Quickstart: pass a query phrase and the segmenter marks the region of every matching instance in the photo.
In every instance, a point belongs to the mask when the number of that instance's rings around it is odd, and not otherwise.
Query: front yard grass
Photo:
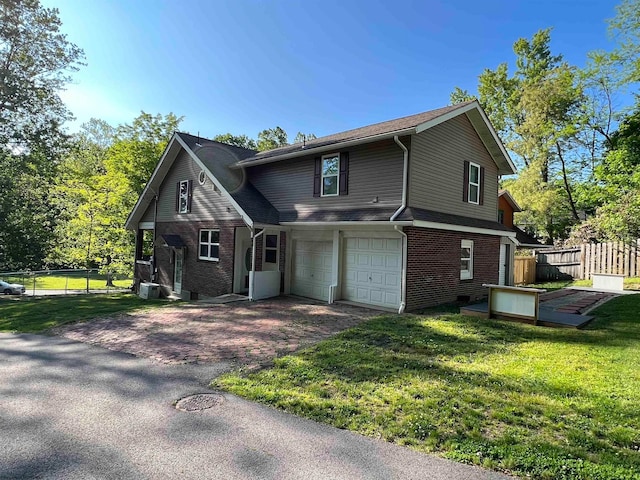
[[[67,323],[149,307],[166,303],[158,300],[144,300],[132,294],[87,294],[89,295],[57,296],[35,298],[29,297],[5,297],[0,302],[0,332],[20,332],[31,333],[38,332]]]
[[[594,312],[597,318],[588,330],[555,329],[447,314],[436,316],[380,316],[299,353],[278,358],[272,368],[248,374],[233,372],[213,381],[212,386],[322,422],[460,461],[524,476],[552,479],[640,479],[640,337],[640,294],[615,298]]]
[[[72,272],[67,274],[49,274],[43,273],[35,275],[35,290],[84,290],[87,286],[86,272]],[[91,273],[89,277],[89,290],[103,290],[119,288],[122,289],[130,287],[133,282],[131,279],[119,279],[113,280],[113,287],[106,287],[106,276],[95,273]],[[19,276],[5,276],[0,279],[13,283],[23,284],[28,291],[34,289],[34,276],[29,276],[21,275]]]

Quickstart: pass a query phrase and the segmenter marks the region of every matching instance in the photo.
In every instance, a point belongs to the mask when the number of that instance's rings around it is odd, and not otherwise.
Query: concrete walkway
[[[63,338],[32,335],[0,334],[0,479],[36,478],[47,479],[262,479],[500,479],[506,476],[441,459],[302,419],[225,394],[221,405],[199,412],[183,412],[173,408],[173,402],[189,394],[205,392],[208,381],[231,366],[225,362],[203,365],[165,365]]]

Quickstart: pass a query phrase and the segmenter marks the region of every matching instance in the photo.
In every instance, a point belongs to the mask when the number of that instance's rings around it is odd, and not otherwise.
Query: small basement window
[[[210,230],[200,230],[199,245],[199,254],[198,258],[201,260],[215,261],[219,261],[219,230]]]

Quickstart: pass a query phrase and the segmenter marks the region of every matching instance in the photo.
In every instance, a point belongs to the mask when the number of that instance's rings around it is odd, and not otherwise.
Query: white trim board
[[[512,232],[482,228],[459,225],[441,223],[424,221],[417,220],[413,222],[413,226],[423,228],[428,228],[442,230],[455,231],[469,233],[475,233],[482,234],[505,237],[511,237],[515,239],[516,233]]]

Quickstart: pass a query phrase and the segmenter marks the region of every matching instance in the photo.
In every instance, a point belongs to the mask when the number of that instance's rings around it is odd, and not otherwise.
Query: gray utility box
[[[160,285],[156,283],[144,282],[140,283],[139,296],[144,299],[155,299],[159,298]]]

